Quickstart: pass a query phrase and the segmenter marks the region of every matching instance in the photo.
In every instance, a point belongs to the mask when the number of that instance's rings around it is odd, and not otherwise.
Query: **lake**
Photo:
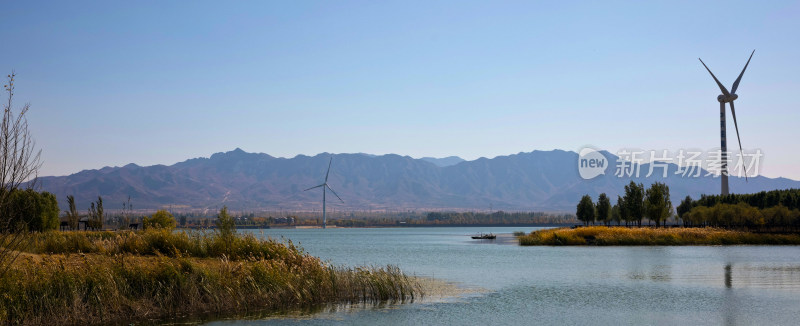
[[[522,247],[502,241],[472,240],[468,235],[484,232],[507,234],[520,230],[528,232],[537,228],[509,227],[476,228],[464,227],[427,227],[419,228],[240,230],[267,237],[290,239],[311,254],[337,265],[397,265],[407,273],[450,281],[463,288],[476,290],[455,298],[375,307],[327,309],[317,312],[252,319],[215,321],[207,324],[218,325],[414,325],[604,324],[608,325],[629,324],[796,325],[800,319],[800,246],[624,247]]]

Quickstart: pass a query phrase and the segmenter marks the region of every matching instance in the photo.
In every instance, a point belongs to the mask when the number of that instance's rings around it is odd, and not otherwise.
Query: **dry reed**
[[[408,276],[394,266],[350,268],[331,266],[305,253],[290,243],[259,239],[252,236],[223,236],[215,233],[209,234],[160,231],[141,232],[53,232],[34,234],[30,246],[0,282],[0,319],[9,324],[84,324],[113,323],[134,320],[159,320],[222,313],[244,313],[256,311],[293,309],[329,303],[361,303],[400,302],[420,298],[422,290],[417,278]]]

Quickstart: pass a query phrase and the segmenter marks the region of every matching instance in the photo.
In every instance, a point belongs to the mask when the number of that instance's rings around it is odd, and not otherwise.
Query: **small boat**
[[[491,233],[487,234],[480,233],[482,234],[471,236],[472,239],[495,239],[496,237],[497,236]]]

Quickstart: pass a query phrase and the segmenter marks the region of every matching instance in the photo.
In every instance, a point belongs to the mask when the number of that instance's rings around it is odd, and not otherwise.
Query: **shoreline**
[[[702,228],[686,228],[682,227],[668,228],[652,228],[648,227],[634,228],[611,226],[589,226],[574,228],[561,228],[540,230],[518,237],[519,245],[524,246],[686,246],[709,245],[800,245],[800,234],[759,233],[708,227]]]

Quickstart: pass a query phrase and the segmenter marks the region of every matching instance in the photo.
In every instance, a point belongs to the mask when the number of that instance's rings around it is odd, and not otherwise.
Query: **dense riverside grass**
[[[598,245],[603,246],[662,245],[743,245],[747,244],[766,245],[800,245],[800,234],[766,234],[711,228],[638,228],[591,226],[593,227],[565,228],[539,230],[518,238],[520,245],[526,246],[535,245]]]
[[[404,275],[396,266],[347,268],[328,265],[288,243],[258,239],[253,236],[225,236],[218,234],[187,233],[158,230],[138,232],[52,232],[33,234],[31,244],[0,281],[0,318],[8,324],[89,324],[179,318],[220,313],[246,312],[300,308],[329,303],[398,302],[420,298],[422,290],[418,279]]]

